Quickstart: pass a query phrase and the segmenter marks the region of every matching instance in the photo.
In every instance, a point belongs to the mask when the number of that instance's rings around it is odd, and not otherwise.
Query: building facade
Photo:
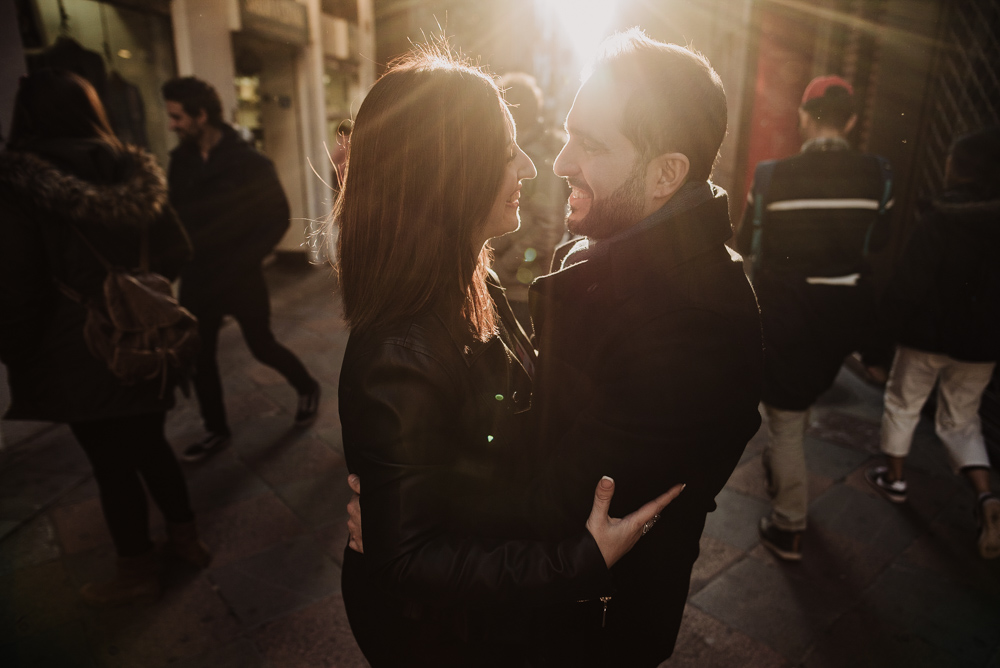
[[[7,124],[18,75],[37,67],[52,66],[81,69],[102,96],[117,134],[125,141],[146,147],[165,164],[176,139],[170,134],[160,86],[171,77],[193,75],[210,82],[219,91],[225,117],[274,161],[291,206],[293,224],[278,247],[280,251],[311,253],[309,239],[329,212],[331,204],[331,168],[327,150],[340,120],[348,118],[375,77],[373,0],[2,0],[15,17],[20,39],[14,41],[0,74],[0,123]]]

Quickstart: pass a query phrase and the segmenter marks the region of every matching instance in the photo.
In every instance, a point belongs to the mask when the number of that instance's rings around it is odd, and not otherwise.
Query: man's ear
[[[206,109],[200,107],[198,114],[195,118],[196,121],[199,126],[204,126],[208,124],[208,117]]]
[[[652,198],[665,200],[670,198],[685,183],[690,170],[690,165],[688,157],[681,153],[665,153],[653,159],[649,164],[648,173],[652,188],[650,192]]]

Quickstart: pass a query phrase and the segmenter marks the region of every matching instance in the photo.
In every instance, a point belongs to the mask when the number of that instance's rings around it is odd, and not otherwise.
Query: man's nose
[[[553,171],[557,177],[568,177],[576,172],[575,163],[571,155],[568,142],[556,157],[553,166]]]

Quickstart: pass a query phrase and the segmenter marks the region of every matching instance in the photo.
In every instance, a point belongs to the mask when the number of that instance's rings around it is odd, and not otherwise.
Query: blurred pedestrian
[[[501,77],[500,84],[517,128],[519,144],[536,166],[538,173],[536,178],[523,184],[520,199],[521,226],[515,231],[490,241],[494,254],[493,267],[505,288],[507,297],[518,316],[525,323],[529,322],[528,301],[528,287],[535,278],[548,272],[553,252],[565,233],[565,210],[568,191],[565,181],[554,174],[552,169],[553,161],[565,142],[564,132],[547,127],[542,116],[544,102],[541,90],[532,76],[522,72],[510,72]]]
[[[1000,557],[1000,499],[990,488],[990,465],[978,413],[982,397],[1000,357],[1000,266],[994,253],[1000,242],[1000,128],[993,127],[958,137],[950,148],[945,171],[944,193],[922,212],[882,300],[880,317],[893,342],[898,344],[886,388],[880,445],[887,463],[867,470],[866,480],[888,500],[898,503],[906,501],[908,488],[903,469],[923,405],[937,383],[936,432],[947,450],[955,471],[967,478],[977,496],[976,511],[979,522],[978,550],[984,559]]]
[[[119,604],[160,594],[160,565],[150,538],[146,489],[166,519],[170,548],[178,557],[203,568],[211,557],[197,535],[187,489],[180,467],[164,435],[165,412],[173,405],[173,387],[158,379],[125,386],[89,351],[83,334],[88,308],[68,295],[77,294],[94,303],[103,303],[102,286],[107,272],[97,253],[116,267],[139,267],[141,244],[147,235],[151,269],[172,278],[191,254],[189,240],[167,200],[166,179],[152,156],[135,147],[122,145],[113,135],[95,90],[75,74],[44,69],[20,80],[7,150],[0,157],[0,310],[4,315],[0,329],[0,357],[8,369],[12,403],[6,418],[66,422],[92,464],[104,516],[118,555],[116,574],[112,580],[84,585],[80,594],[93,604]]]
[[[762,162],[757,166],[741,226],[736,237],[737,249],[749,259],[753,282],[760,308],[765,350],[764,408],[767,419],[768,440],[763,460],[771,502],[771,515],[760,520],[759,531],[763,544],[783,560],[800,560],[802,555],[801,538],[807,526],[808,493],[804,441],[809,409],[820,395],[832,385],[846,355],[866,348],[874,316],[874,295],[869,254],[885,244],[888,214],[892,204],[892,178],[887,160],[852,150],[847,138],[856,123],[852,85],[839,76],[824,76],[813,79],[804,91],[799,112],[799,130],[805,141],[800,154],[782,160]]]
[[[163,89],[171,130],[177,134],[180,144],[172,151],[168,176],[171,201],[186,228],[194,246],[194,261],[182,270],[181,303],[198,317],[201,348],[195,373],[194,384],[207,436],[183,450],[182,459],[191,462],[201,461],[228,445],[231,435],[223,399],[223,390],[216,357],[219,331],[226,314],[234,317],[254,358],[280,372],[299,394],[294,422],[298,426],[308,425],[317,417],[321,387],[295,355],[276,340],[271,330],[269,298],[261,261],[272,252],[289,226],[289,205],[272,162],[239,137],[235,129],[223,121],[221,104],[215,88],[193,76],[165,82]]]
[[[338,258],[345,315],[351,330],[340,377],[339,396],[345,455],[351,472],[364,478],[364,537],[355,535],[344,555],[342,593],[353,633],[372,666],[523,666],[530,629],[524,607],[610,595],[609,568],[644,534],[643,527],[680,488],[621,520],[611,520],[606,511],[614,487],[598,473],[589,481],[579,520],[563,534],[527,541],[537,511],[521,513],[508,500],[521,492],[521,481],[503,475],[513,463],[518,421],[530,405],[532,349],[489,270],[488,239],[516,229],[522,182],[535,176],[534,166],[516,142],[515,127],[492,78],[433,46],[395,63],[368,93],[357,114],[347,180],[334,212],[339,225]]]

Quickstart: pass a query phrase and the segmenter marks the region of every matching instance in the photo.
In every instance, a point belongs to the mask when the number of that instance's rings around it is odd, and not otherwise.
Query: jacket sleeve
[[[345,447],[352,470],[363,478],[362,515],[366,561],[384,586],[397,595],[428,605],[463,604],[472,607],[511,603],[531,605],[595,598],[610,591],[610,576],[592,535],[582,529],[572,537],[556,542],[487,539],[455,532],[452,520],[471,490],[462,470],[461,449],[474,444],[455,444],[455,384],[441,366],[427,355],[387,343],[371,356],[351,363],[351,369],[341,381],[340,405]]]
[[[255,161],[246,182],[253,185],[248,191],[243,206],[256,221],[245,245],[247,257],[261,260],[274,249],[290,226],[290,207],[274,166],[270,160],[261,156],[261,160]]]
[[[628,333],[626,345],[609,346],[594,378],[575,378],[569,365],[544,370],[536,395],[554,391],[543,386],[556,378],[569,383],[593,383],[594,390],[588,404],[572,411],[576,418],[560,433],[546,433],[544,424],[552,422],[543,402],[536,417],[541,441],[535,449],[543,454],[537,475],[520,501],[546,513],[537,513],[540,532],[551,534],[586,519],[588,498],[601,475],[609,475],[617,482],[610,515],[621,518],[680,482],[688,485],[683,494],[664,511],[668,514],[679,512],[681,506],[707,512],[714,509],[714,499],[738,463],[745,446],[761,424],[757,409],[760,392],[761,352],[759,338],[705,336],[705,332],[742,332],[741,324],[713,311],[691,308],[655,316]],[[557,363],[551,358],[542,364]]]
[[[879,209],[870,234],[867,245],[867,252],[877,252],[883,250],[886,246],[890,238],[890,227],[892,207],[894,202],[893,175],[890,163],[882,157],[875,157],[879,164],[881,175],[881,182],[883,190]]]
[[[166,277],[170,280],[174,280],[179,274],[181,267],[191,261],[193,254],[191,242],[185,230],[172,207],[168,203],[161,214],[151,225],[149,236],[149,245],[151,256],[151,268],[156,272]]]
[[[186,202],[182,214],[201,222],[197,225],[189,225],[188,231],[199,258],[220,257],[235,257],[242,262],[257,263],[271,252],[289,227],[290,210],[288,202],[273,165],[265,156],[247,150],[232,168],[235,172],[227,177],[225,187],[198,200]]]

